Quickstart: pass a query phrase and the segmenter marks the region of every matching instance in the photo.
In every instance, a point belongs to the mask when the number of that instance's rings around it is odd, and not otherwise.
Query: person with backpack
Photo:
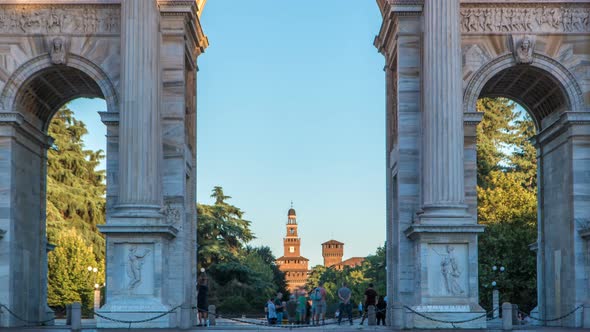
[[[323,286],[323,282],[320,282],[318,286],[314,289],[310,295],[312,302],[312,312],[313,316],[312,320],[313,320],[312,324],[319,325],[320,317],[324,325],[325,321],[326,305],[327,292]]]

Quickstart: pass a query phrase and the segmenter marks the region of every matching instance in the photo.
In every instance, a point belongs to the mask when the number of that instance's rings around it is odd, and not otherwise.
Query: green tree
[[[232,197],[224,195],[222,187],[214,187],[211,197],[215,199],[215,205],[197,204],[197,213],[198,217],[197,230],[198,244],[199,248],[198,253],[198,261],[200,266],[206,268],[216,263],[230,261],[235,258],[239,257],[245,247],[246,243],[255,238],[249,227],[251,222],[242,218],[244,213],[238,208],[225,202]]]
[[[491,172],[503,169],[503,163],[507,161],[508,157],[504,149],[507,145],[512,142],[513,122],[518,118],[514,111],[515,105],[511,100],[503,98],[483,98],[477,101],[477,110],[484,113],[483,118],[477,129],[477,182],[479,187],[487,188],[487,177]]]
[[[104,284],[104,261],[97,265],[97,258],[92,246],[88,244],[78,232],[75,228],[58,233],[54,239],[56,246],[55,250],[48,254],[48,261],[50,268],[48,272],[48,304],[53,307],[58,307],[63,308],[68,304],[75,302],[81,302],[84,308],[89,309],[93,307],[93,291],[95,283]],[[92,272],[87,269],[90,266],[99,268],[97,273]]]
[[[502,98],[485,98],[478,101],[478,110],[485,113],[477,132],[478,182],[477,194],[478,198],[478,222],[487,226],[485,233],[479,236],[479,252],[480,300],[485,309],[491,310],[491,281],[497,281],[502,297],[501,301],[507,301],[518,304],[525,311],[533,308],[536,304],[536,256],[528,247],[536,238],[537,199],[536,192],[536,152],[529,140],[534,133],[534,124],[528,116],[518,111],[512,101]],[[493,265],[506,267],[506,272],[501,274],[492,270]]]
[[[104,259],[105,243],[104,239],[96,226],[105,222],[105,172],[96,169],[100,162],[104,157],[103,150],[93,151],[85,149],[82,138],[87,132],[85,124],[74,118],[73,112],[64,106],[54,117],[48,129],[48,133],[54,140],[53,148],[48,150],[47,175],[47,234],[49,242],[54,243],[59,233],[66,229],[75,228],[87,244],[91,244],[98,259]]]
[[[246,244],[255,237],[250,228],[251,221],[243,219],[244,212],[238,208],[226,202],[232,197],[225,195],[221,187],[214,187],[211,197],[216,201],[213,205],[197,204],[198,222],[198,261],[200,266],[208,269],[209,277],[209,302],[218,306],[219,310],[227,315],[242,313],[260,313],[268,299],[280,291],[286,294],[285,274],[279,270],[275,263],[275,258],[269,247],[251,247]]]

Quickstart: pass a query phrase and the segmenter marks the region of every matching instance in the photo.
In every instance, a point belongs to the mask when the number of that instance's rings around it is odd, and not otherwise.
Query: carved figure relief
[[[0,7],[0,33],[49,34],[60,34],[64,33],[71,34],[104,33],[120,33],[120,10],[118,6],[104,5],[100,6],[94,5],[55,5],[51,6],[33,5],[6,5]]]
[[[149,255],[151,251],[149,249],[139,250],[137,245],[134,245],[129,248],[128,257],[127,270],[127,274],[129,278],[128,290],[132,291],[138,287],[141,283],[142,279],[141,273],[144,262],[144,258]]]
[[[519,39],[515,36],[511,36],[513,53],[516,63],[521,64],[529,64],[533,62],[534,37],[529,35],[525,35]]]
[[[590,32],[590,7],[586,6],[558,6],[552,7],[538,6],[482,7],[465,7],[461,8],[461,27],[463,33],[472,33],[493,32],[497,33],[524,32],[533,32],[537,33],[548,32]]]
[[[67,58],[66,60],[67,56],[66,48],[64,40],[60,37],[57,37],[52,40],[49,51],[52,63],[57,65],[62,64],[66,64]]]
[[[460,284],[460,279],[462,272],[460,268],[457,260],[454,254],[454,247],[448,244],[444,253],[440,253],[433,248],[433,251],[441,257],[440,265],[440,269],[442,277],[443,283],[445,289],[447,294],[454,295],[463,295],[465,292]]]

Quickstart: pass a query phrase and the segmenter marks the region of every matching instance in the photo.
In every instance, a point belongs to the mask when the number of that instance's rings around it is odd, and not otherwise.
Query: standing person
[[[364,321],[367,316],[368,310],[368,306],[374,306],[376,305],[377,295],[378,295],[376,291],[375,291],[373,287],[374,287],[373,283],[369,283],[368,287],[365,292],[364,295],[364,311],[360,324],[362,326]]]
[[[312,303],[311,299],[308,298],[306,301],[306,324],[309,325],[310,325],[310,320],[313,318],[312,313]]]
[[[277,325],[281,325],[283,319],[284,307],[282,299],[283,295],[281,292],[278,292],[274,301],[276,313]]]
[[[208,302],[207,298],[208,294],[208,279],[204,268],[201,268],[201,273],[199,276],[197,284],[197,308],[198,312],[199,326],[206,326],[208,317]]]
[[[303,324],[307,323],[306,322],[307,302],[304,291],[300,289],[297,301],[298,303],[297,309],[298,315],[298,323]]]
[[[296,320],[298,303],[297,302],[295,295],[291,295],[286,305],[286,311],[288,316],[288,320],[289,324],[295,324]]]
[[[266,305],[267,313],[267,317],[268,323],[269,325],[273,325],[276,324],[277,320],[277,315],[275,305],[272,298],[267,301],[267,307]]]
[[[320,317],[323,325],[325,322],[326,304],[327,292],[323,286],[323,282],[320,282],[318,286],[312,292],[311,296],[312,304],[313,319],[315,325],[319,325]]]
[[[342,287],[338,290],[337,294],[340,301],[338,321],[338,325],[340,325],[342,318],[345,314],[348,315],[348,320],[349,318],[350,325],[353,325],[352,316],[351,290],[348,288],[346,282],[342,283]]]
[[[387,303],[385,300],[384,296],[380,295],[378,301],[376,305],[376,313],[377,325],[380,325],[380,320],[382,323],[382,325],[385,325],[386,312],[387,308]]]

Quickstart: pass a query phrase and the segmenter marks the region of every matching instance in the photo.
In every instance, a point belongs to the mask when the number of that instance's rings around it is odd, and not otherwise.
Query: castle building
[[[298,235],[298,228],[295,210],[291,207],[288,212],[288,217],[286,227],[286,235],[283,240],[284,248],[284,255],[276,260],[276,263],[280,270],[284,272],[288,290],[292,293],[306,284],[309,270],[308,267],[309,260],[301,255],[300,249],[301,243],[301,239]]]
[[[352,257],[347,259],[343,261],[344,251],[344,243],[334,240],[329,240],[329,241],[322,243],[322,254],[324,261],[324,266],[334,268],[338,270],[343,270],[345,266],[352,267],[361,265],[365,258],[363,257]]]
[[[329,240],[329,241],[322,243],[322,254],[324,261],[324,266],[329,267],[342,262],[343,255],[343,251],[344,243],[334,240]]]

